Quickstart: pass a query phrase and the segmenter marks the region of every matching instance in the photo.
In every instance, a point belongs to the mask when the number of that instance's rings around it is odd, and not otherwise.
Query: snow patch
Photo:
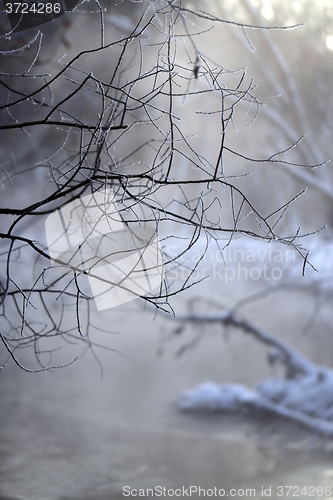
[[[228,384],[218,385],[211,382],[207,382],[202,384],[195,388],[182,393],[179,403],[179,407],[183,410],[202,410],[225,411],[235,411],[239,410],[241,406],[249,403],[253,403],[256,397],[255,393],[241,385],[235,384]]]
[[[202,384],[181,394],[178,403],[180,410],[187,411],[239,412],[246,411],[262,411],[295,421],[305,426],[333,438],[333,371],[321,367],[316,374],[302,376],[292,379],[269,379],[257,384],[254,391],[238,384],[224,384],[220,385],[210,382]]]

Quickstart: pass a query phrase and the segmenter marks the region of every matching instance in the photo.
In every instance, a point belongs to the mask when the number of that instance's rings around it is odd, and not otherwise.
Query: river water
[[[272,497],[278,498],[276,486],[289,485],[301,487],[333,486],[333,444],[291,423],[261,416],[191,414],[179,413],[175,401],[181,391],[206,380],[243,382],[249,384],[265,371],[260,349],[253,350],[249,341],[240,335],[230,342],[222,342],[220,336],[213,332],[194,350],[179,358],[176,354],[179,340],[167,340],[174,325],[148,312],[144,313],[133,304],[130,309],[108,314],[121,334],[103,334],[104,343],[116,348],[117,352],[99,352],[104,371],[102,380],[98,363],[88,354],[68,368],[37,374],[25,373],[10,363],[1,373],[0,482],[0,500],[105,500],[125,498],[122,493],[124,486],[134,489],[159,487],[174,488],[190,487],[237,489],[255,488],[255,498],[262,498],[261,488],[272,488]],[[65,352],[62,359],[67,362],[77,349],[74,345]],[[191,498],[200,498],[193,493]]]

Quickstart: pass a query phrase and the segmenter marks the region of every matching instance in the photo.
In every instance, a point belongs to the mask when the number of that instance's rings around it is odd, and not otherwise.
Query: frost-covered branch
[[[109,13],[96,1],[96,13],[81,11],[80,20],[89,15],[89,32],[83,46],[75,45],[64,55],[50,64],[42,59],[44,38],[39,30],[29,41],[19,38],[1,37],[2,70],[0,83],[1,145],[4,160],[0,168],[0,184],[7,189],[1,200],[1,271],[0,280],[1,302],[1,339],[4,347],[17,360],[23,349],[33,348],[38,367],[43,370],[53,365],[59,349],[45,347],[50,338],[61,345],[74,339],[94,350],[89,332],[98,331],[93,322],[92,281],[87,281],[88,275],[107,287],[120,291],[131,274],[129,270],[120,278],[114,279],[97,268],[110,263],[119,271],[121,258],[132,257],[135,250],[147,250],[155,234],[162,247],[175,237],[186,238],[186,247],[172,258],[161,252],[165,274],[158,272],[162,264],[155,266],[158,286],[132,290],[132,295],[165,310],[171,310],[170,298],[192,286],[187,275],[180,283],[169,278],[168,272],[177,266],[177,258],[189,251],[200,237],[218,240],[226,236],[229,244],[235,235],[249,236],[264,241],[275,241],[301,252],[297,239],[301,233],[297,224],[285,236],[276,221],[298,197],[293,194],[267,210],[265,215],[259,205],[261,190],[252,197],[238,176],[225,173],[234,169],[234,159],[254,164],[257,160],[239,153],[228,144],[233,118],[244,102],[260,109],[253,82],[245,82],[244,71],[228,72],[220,61],[216,63],[200,46],[201,33],[210,33],[215,22],[220,30],[227,22],[207,13],[185,7],[181,1],[140,2],[116,2],[111,7],[112,23],[121,20],[117,30],[105,30]],[[279,345],[279,351],[289,371],[306,372],[306,363],[291,353],[287,346]],[[112,234],[115,226],[125,228],[128,239],[137,243],[133,248],[116,248]],[[47,239],[46,218],[56,221],[48,233],[57,233],[55,245],[65,240],[65,248],[52,257]],[[97,218],[86,233],[85,196],[103,200],[93,205]],[[107,245],[96,244],[94,229],[99,225],[111,233]],[[228,321],[254,334],[239,318],[229,316]],[[151,232],[146,245],[133,234],[146,230]],[[277,152],[262,161],[268,164],[281,163]],[[201,32],[192,23],[193,19],[205,24]],[[107,212],[113,202],[117,209],[116,217]],[[73,219],[79,224],[72,233],[68,230]],[[147,264],[140,264],[144,272],[152,271]],[[83,248],[89,256],[88,263],[83,260]],[[124,10],[131,21],[124,24]],[[246,25],[234,21],[239,30]],[[269,343],[270,339],[262,334],[262,341]],[[112,197],[112,203],[105,203],[106,196]]]
[[[253,390],[240,385],[227,383],[220,385],[210,382],[205,383],[182,393],[179,399],[180,410],[189,411],[208,410],[212,411],[241,412],[252,412],[259,411],[268,412],[280,417],[290,419],[326,436],[333,437],[333,371],[327,367],[317,366],[287,343],[260,328],[256,325],[231,311],[227,311],[214,315],[190,315],[176,318],[183,324],[192,323],[202,326],[214,323],[220,324],[226,327],[240,329],[271,348],[268,357],[270,364],[281,362],[286,367],[286,379],[278,378],[270,378],[256,384]]]
[[[193,323],[198,325],[213,324],[220,324],[226,327],[230,327],[239,329],[252,336],[257,340],[262,343],[273,348],[270,353],[269,357],[272,362],[277,361],[281,362],[286,368],[288,378],[293,378],[297,375],[312,375],[317,373],[317,367],[293,348],[286,342],[279,339],[275,336],[263,330],[253,323],[245,319],[231,311],[225,311],[221,313],[213,315],[192,315],[177,317],[177,321],[185,323]]]

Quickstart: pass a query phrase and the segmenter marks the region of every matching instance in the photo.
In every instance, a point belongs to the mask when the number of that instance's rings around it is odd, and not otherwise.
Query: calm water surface
[[[248,340],[240,336],[228,345],[212,334],[199,348],[182,358],[175,358],[177,342],[168,343],[164,357],[155,355],[170,325],[159,319],[153,321],[151,314],[135,313],[117,319],[121,335],[104,335],[104,341],[117,348],[122,354],[100,352],[105,374],[101,381],[98,363],[88,355],[72,366],[52,373],[27,374],[10,364],[1,374],[0,482],[0,499],[40,500],[91,499],[101,500],[122,498],[122,488],[127,485],[133,488],[153,488],[157,486],[172,488],[194,485],[204,488],[256,488],[256,498],[261,498],[261,486],[274,488],[284,484],[298,486],[333,485],[333,445],[293,424],[265,418],[228,415],[197,415],[181,414],[176,410],[175,397],[183,390],[209,379],[252,383],[264,368],[260,351],[252,361],[245,362],[250,348]],[[69,349],[63,356],[69,360]]]

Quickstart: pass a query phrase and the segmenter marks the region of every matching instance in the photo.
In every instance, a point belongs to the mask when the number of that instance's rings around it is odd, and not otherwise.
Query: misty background
[[[183,391],[205,381],[241,383],[249,387],[257,381],[279,374],[279,368],[268,366],[264,348],[241,332],[210,325],[193,326],[180,332],[178,320],[138,301],[101,312],[92,307],[92,321],[97,327],[92,340],[104,347],[91,352],[82,342],[59,342],[57,338],[47,340],[57,351],[53,354],[56,364],[68,364],[78,355],[79,359],[70,366],[41,373],[27,373],[9,361],[1,372],[0,498],[9,500],[122,499],[122,487],[149,488],[160,485],[172,488],[194,484],[207,488],[256,488],[258,499],[262,485],[290,484],[332,486],[332,442],[290,422],[264,416],[198,413],[194,415],[178,412],[177,399]],[[194,310],[202,314],[235,307],[263,329],[287,341],[315,363],[333,368],[332,308],[332,226],[333,182],[330,163],[323,164],[332,156],[333,98],[333,2],[269,0],[207,3],[199,0],[186,3],[187,8],[199,8],[217,17],[251,25],[278,26],[305,24],[292,30],[243,30],[236,26],[198,19],[191,28],[202,53],[226,69],[225,83],[241,80],[245,87],[258,85],[252,92],[262,104],[257,117],[255,106],[239,106],[228,129],[227,144],[240,155],[225,151],[224,171],[265,215],[296,198],[277,223],[282,235],[292,235],[300,226],[305,247],[313,251],[308,257],[318,272],[307,266],[303,277],[303,259],[297,254],[288,253],[286,248],[248,238],[236,238],[225,251],[225,262],[220,262],[218,248],[212,241],[192,280],[203,281],[169,300],[178,317]],[[48,157],[60,165],[70,158],[81,138],[56,127],[1,130],[0,204],[2,208],[22,208],[52,193]],[[75,11],[39,27],[43,35],[41,50],[33,71],[53,74],[69,58],[100,43],[100,14]],[[201,79],[191,82],[198,95],[189,95],[177,111],[197,149],[213,162],[220,139],[219,117],[213,113],[220,105],[212,94],[200,102]],[[20,53],[5,54],[32,39],[37,29],[1,38],[0,68],[3,84],[0,90],[1,104],[7,101],[9,80],[12,91],[34,91],[36,79],[6,78],[6,73],[21,73],[29,66],[35,44]],[[107,6],[105,17],[105,37],[109,42],[130,34],[145,5],[127,0]],[[78,68],[92,73],[105,82],[115,62],[100,54],[88,54],[78,62]],[[182,249],[182,239],[189,236],[185,229],[161,224],[161,240],[166,256]],[[86,100],[70,100],[68,110],[88,121],[95,118],[96,102],[91,92],[85,92]],[[32,252],[27,257],[16,254],[14,274],[26,282],[36,262]],[[21,233],[45,244],[44,216],[20,227]],[[10,110],[15,120],[39,118],[41,110],[28,100],[23,107]],[[208,242],[202,237],[183,260],[183,265],[196,265]],[[143,65],[151,66],[156,31],[148,27]],[[222,205],[219,215],[226,226],[232,221],[229,211],[222,208],[231,204],[227,192],[215,193]],[[305,167],[259,161],[291,147],[304,135],[302,142],[278,157]],[[69,78],[53,89],[55,102],[72,90]],[[155,133],[147,126],[139,126],[132,137],[139,144]],[[19,352],[23,366],[34,368],[34,349]],[[189,180],[198,175],[185,159],[176,166]],[[114,150],[114,162],[127,155],[126,136]],[[150,148],[138,152],[137,161],[150,163]],[[251,213],[244,222],[249,230],[257,228],[256,217]],[[1,278],[5,273],[7,246],[1,248]],[[198,197],[201,187],[186,186],[187,196]],[[173,283],[182,279],[182,267],[173,268]],[[9,305],[7,311],[17,329],[15,308]],[[2,217],[0,231],[7,231],[9,216]],[[133,75],[139,56],[132,47],[133,67]],[[264,276],[263,263],[276,273]],[[8,321],[3,312],[1,328],[8,329]],[[0,121],[7,123],[6,110],[1,109]],[[7,352],[1,347],[1,364],[7,360]],[[3,15],[0,23],[4,34],[8,28]],[[93,10],[93,2],[87,2],[80,9]],[[75,323],[70,309],[66,321]],[[33,321],[45,321],[35,313]],[[198,109],[212,114],[193,114]]]

